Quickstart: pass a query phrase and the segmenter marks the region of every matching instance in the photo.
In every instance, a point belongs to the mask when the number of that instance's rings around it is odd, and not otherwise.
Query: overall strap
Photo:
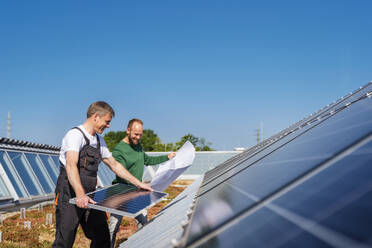
[[[95,135],[97,139],[97,148],[100,152],[101,151],[100,148],[100,140],[98,134],[96,133]]]
[[[86,144],[90,145],[89,139],[88,139],[82,130],[78,127],[75,127],[71,129],[76,129],[80,131],[82,134],[85,140]]]
[[[75,127],[71,129],[76,129],[80,131],[82,134],[86,142],[86,144],[90,145],[89,139],[86,136],[82,130],[78,127]],[[101,147],[100,142],[100,141],[99,137],[97,133],[95,133],[95,134],[97,141],[97,148],[96,148],[101,154],[100,145]]]

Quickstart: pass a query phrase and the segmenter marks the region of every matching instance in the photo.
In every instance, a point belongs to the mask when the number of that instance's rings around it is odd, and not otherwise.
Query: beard
[[[132,145],[136,145],[139,144],[139,140],[132,139],[130,135],[128,135],[128,139],[130,144]]]

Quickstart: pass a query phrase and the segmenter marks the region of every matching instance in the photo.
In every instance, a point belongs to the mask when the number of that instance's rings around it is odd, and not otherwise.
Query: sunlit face
[[[143,127],[141,123],[135,122],[134,122],[130,128],[127,128],[127,133],[130,144],[137,145],[140,141],[142,137],[143,131]]]
[[[112,119],[112,118],[111,114],[107,113],[103,116],[99,116],[98,114],[94,114],[94,122],[95,124],[94,131],[99,134],[102,134],[105,129],[110,127],[110,123]]]

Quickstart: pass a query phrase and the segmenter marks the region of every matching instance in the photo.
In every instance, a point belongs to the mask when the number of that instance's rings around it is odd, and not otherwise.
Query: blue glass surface
[[[107,172],[104,167],[105,167],[107,166],[102,163],[101,162],[98,168],[98,176],[99,176],[101,180],[105,187],[106,186],[111,185],[111,181],[109,180]]]
[[[54,163],[57,173],[58,174],[59,174],[60,168],[60,166],[59,155],[51,155],[52,160],[53,158]]]
[[[48,155],[43,154],[39,154],[39,156],[46,169],[54,184],[56,185],[58,176],[56,168],[53,162],[51,157]]]
[[[5,171],[15,190],[18,196],[18,197],[23,198],[28,196],[23,184],[21,182],[11,162],[8,158],[6,153],[4,151],[0,151],[0,162],[2,165]]]
[[[300,136],[315,126],[316,125],[309,125],[288,135],[277,141],[271,144],[256,151],[245,154],[246,159],[245,157],[233,162],[235,163],[230,167],[230,169],[225,171],[215,178],[211,178],[211,180],[205,182],[201,188],[199,195],[202,195],[225,181],[248,168],[249,166],[253,165],[268,156],[272,153],[284,146],[288,143]]]
[[[353,105],[333,116],[287,144],[263,159],[253,166],[227,181],[232,184],[244,189],[248,192],[262,199],[276,190],[334,156],[341,151],[367,135],[372,131],[372,99],[366,99]]]
[[[46,172],[44,167],[38,157],[37,154],[25,153],[25,155],[35,174],[39,180],[43,188],[46,193],[52,193],[54,190],[55,186],[49,177],[47,172]]]
[[[255,201],[248,201],[242,197],[242,192],[238,190],[231,190],[232,188],[239,189],[243,189],[245,194],[259,202],[280,190],[282,188],[306,174],[336,155],[356,142],[372,132],[372,103],[370,98],[367,98],[351,105],[327,119],[323,119],[316,124],[310,125],[310,128],[299,136],[261,159],[241,172],[234,175],[200,196],[195,212],[195,216],[209,213],[208,218],[213,220],[207,228],[200,228],[201,223],[208,220],[200,221],[193,219],[191,225],[191,230],[199,230],[196,232],[190,232],[188,239],[188,243],[195,240],[223,224],[226,221],[240,214],[255,205]],[[211,206],[207,203],[213,199],[220,199],[227,207],[230,211],[221,212],[215,211],[210,211]],[[241,201],[240,205],[234,201]]]
[[[22,153],[20,152],[8,152],[9,156],[15,167],[30,195],[35,196],[40,195],[44,193],[42,190],[38,181],[35,177],[31,171],[31,169],[27,163]]]
[[[98,203],[91,206],[91,208],[96,208],[102,210],[103,207],[105,211],[112,212],[112,209],[119,211],[124,215],[128,213],[133,215],[146,208],[158,202],[159,200],[167,195],[166,193],[158,192],[152,192],[144,190],[139,190],[135,187],[130,185],[124,184],[117,184],[108,188],[102,189],[92,193],[86,194]]]
[[[277,248],[281,247],[292,248],[296,248],[300,247],[311,248],[315,247],[320,248],[329,248],[330,246],[323,241],[304,231],[304,230],[267,208],[263,208],[258,211],[241,220],[236,224],[209,239],[197,247],[211,247],[215,248],[236,247],[254,247]]]
[[[110,169],[109,168],[109,167],[103,164],[101,164],[103,171],[105,171],[105,175],[107,176],[108,184],[111,185],[113,180],[114,180],[116,176],[112,170]]]
[[[7,188],[2,178],[0,178],[0,197],[7,197],[11,196],[10,193]]]
[[[346,236],[351,237],[355,240],[372,245],[372,214],[372,141],[345,157],[328,168],[286,194],[274,201],[273,203],[294,213],[317,222],[326,227]]]
[[[345,156],[277,199],[267,204],[255,212],[248,214],[239,221],[235,222],[231,227],[218,233],[199,247],[318,247],[368,247],[372,246],[372,178],[372,140],[368,143]]]

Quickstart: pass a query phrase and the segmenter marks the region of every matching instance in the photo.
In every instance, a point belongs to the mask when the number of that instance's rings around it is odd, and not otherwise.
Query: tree
[[[176,146],[177,150],[181,148],[184,144],[187,141],[191,142],[194,146],[196,151],[214,151],[212,150],[214,149],[210,148],[211,142],[208,142],[204,139],[206,138],[199,138],[189,133],[182,137],[180,141],[176,142]]]
[[[158,136],[153,130],[149,129],[145,129],[142,136],[141,140],[141,144],[144,150],[148,152],[166,152],[175,151],[179,149],[183,146],[186,141],[190,141],[194,146],[196,151],[214,151],[211,147],[211,142],[207,142],[204,138],[199,138],[189,133],[183,136],[179,141],[175,143],[171,143],[163,144]],[[112,151],[117,143],[118,143],[128,134],[124,131],[119,131],[115,132],[111,131],[104,135],[104,139],[110,151]]]
[[[191,142],[194,145],[195,149],[199,140],[198,138],[193,135],[189,133],[182,137],[180,141],[176,142],[176,144],[177,150],[181,148],[184,144],[187,141]]]
[[[165,144],[160,143],[155,145],[154,151],[161,152],[166,152],[175,151],[177,149],[175,145],[173,143],[169,143]]]
[[[198,142],[198,147],[199,147],[201,151],[213,151],[212,147],[211,149],[210,147],[212,143],[210,142],[208,142],[204,139],[206,138],[200,138]]]
[[[161,144],[161,140],[160,139],[154,131],[150,129],[145,129],[144,131],[143,129],[143,134],[141,140],[141,144],[144,150],[148,152],[152,151],[156,151],[158,149],[156,149],[159,144]]]
[[[127,134],[125,131],[121,131],[113,132],[115,131],[111,131],[107,133],[103,137],[110,151],[112,151],[116,144],[120,142],[119,141],[123,139]]]

